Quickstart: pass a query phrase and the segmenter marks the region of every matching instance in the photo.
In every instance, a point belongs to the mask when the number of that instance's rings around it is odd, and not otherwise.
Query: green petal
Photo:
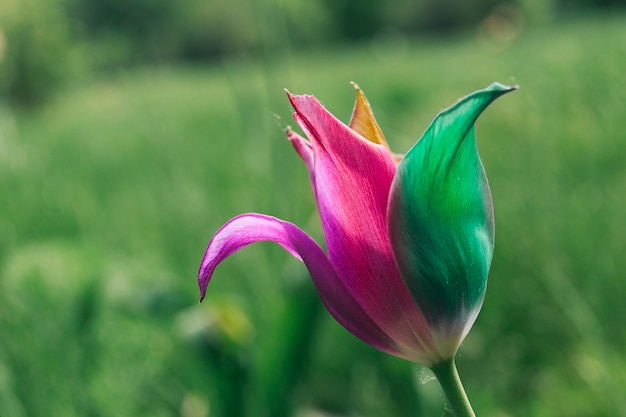
[[[515,88],[494,84],[487,88],[471,94],[437,115],[424,134],[399,164],[389,197],[388,226],[395,259],[404,281],[432,329],[442,336],[456,338],[459,344],[473,323],[484,299],[488,272],[493,253],[494,227],[491,196],[486,176],[477,151],[473,125],[480,114],[493,100]]]

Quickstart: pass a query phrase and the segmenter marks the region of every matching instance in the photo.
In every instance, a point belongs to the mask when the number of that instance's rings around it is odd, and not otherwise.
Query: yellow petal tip
[[[379,144],[387,145],[383,134],[375,119],[372,109],[367,99],[357,83],[350,81],[356,91],[356,100],[349,126],[356,132],[370,141]]]

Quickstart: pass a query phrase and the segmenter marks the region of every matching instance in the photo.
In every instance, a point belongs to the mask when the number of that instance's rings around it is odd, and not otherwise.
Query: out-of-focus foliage
[[[0,91],[6,94],[12,101],[24,104],[33,104],[46,97],[61,83],[76,73],[80,57],[76,55],[76,41],[68,18],[63,7],[63,0],[44,1],[40,0],[4,0],[0,5]]]
[[[91,73],[108,72],[129,66],[153,63],[195,61],[214,61],[226,56],[272,54],[288,46],[301,48],[375,39],[404,38],[425,34],[451,33],[474,30],[497,10],[503,10],[531,23],[557,21],[569,12],[594,8],[619,7],[623,2],[619,0],[418,0],[377,1],[373,0],[234,0],[225,1],[185,0],[3,0],[0,6],[0,92],[15,103],[28,105],[41,102],[62,85],[89,77]]]
[[[218,1],[189,0],[178,2],[167,0],[147,0],[130,2],[123,0],[66,0],[69,4],[69,13],[76,22],[87,39],[96,43],[121,42],[127,43],[128,58],[134,61],[175,60],[212,60],[223,55],[258,52],[270,32],[275,33],[278,26],[289,26],[290,37],[294,43],[318,42],[325,39],[324,34],[330,30],[327,13],[317,1],[291,0],[285,2],[240,0]]]
[[[615,8],[622,8],[626,5],[623,0],[557,0],[556,3],[558,8],[563,10],[574,11],[579,11],[587,9]]]

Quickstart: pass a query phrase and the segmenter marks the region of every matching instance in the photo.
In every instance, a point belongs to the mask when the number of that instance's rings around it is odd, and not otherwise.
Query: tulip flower
[[[463,98],[436,116],[418,142],[403,157],[392,153],[363,93],[356,85],[357,99],[350,122],[347,126],[332,115],[312,96],[287,94],[295,112],[293,116],[309,140],[288,128],[286,135],[307,167],[322,223],[326,253],[312,238],[292,223],[266,215],[250,213],[233,218],[217,231],[209,243],[200,267],[198,280],[202,298],[217,265],[238,250],[256,241],[274,241],[305,264],[322,301],[332,316],[351,333],[379,350],[431,368],[441,383],[456,416],[474,416],[456,371],[453,358],[475,320],[483,303],[494,242],[494,222],[490,190],[475,142],[474,123],[483,110],[494,100],[514,88],[497,83]]]

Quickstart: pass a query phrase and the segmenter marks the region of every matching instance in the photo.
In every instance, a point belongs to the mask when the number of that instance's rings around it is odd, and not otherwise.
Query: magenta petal
[[[421,364],[432,358],[434,345],[432,336],[423,316],[413,301],[400,277],[395,264],[387,231],[386,214],[389,191],[396,169],[396,165],[392,154],[386,146],[374,143],[359,135],[332,115],[312,96],[288,96],[296,112],[294,117],[310,140],[314,156],[314,175],[312,179],[326,240],[329,259],[348,290],[373,321],[399,344],[402,349],[422,358]]]
[[[313,169],[314,157],[312,146],[310,142],[305,139],[289,128],[287,130],[287,137],[292,143],[297,152],[311,171],[312,167]]]
[[[250,213],[233,218],[218,230],[209,243],[199,270],[198,280],[202,299],[205,295],[207,286],[217,265],[226,258],[249,244],[260,241],[271,241],[277,243],[299,260],[303,261],[307,267],[321,299],[333,317],[349,331],[367,343],[385,352],[402,357],[407,357],[396,346],[389,336],[382,331],[363,310],[345,287],[323,251],[315,241],[295,225],[270,216]]]
[[[300,156],[304,162],[309,172],[311,179],[313,183],[315,182],[314,177],[314,154],[312,144],[304,138],[289,128],[287,130],[287,137],[294,147],[296,151]]]

